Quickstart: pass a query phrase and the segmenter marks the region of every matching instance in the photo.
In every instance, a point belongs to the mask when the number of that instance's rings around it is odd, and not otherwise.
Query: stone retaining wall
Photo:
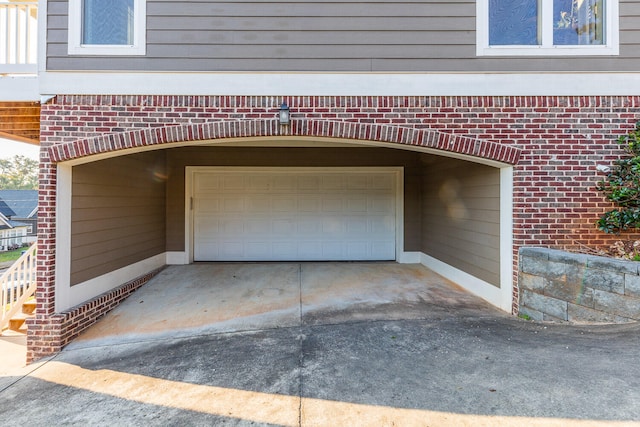
[[[524,247],[520,249],[519,266],[519,284],[520,288],[519,309],[520,314],[529,316],[534,320],[546,320],[575,322],[616,323],[640,320],[640,262],[619,260],[605,257],[573,253],[543,248]]]

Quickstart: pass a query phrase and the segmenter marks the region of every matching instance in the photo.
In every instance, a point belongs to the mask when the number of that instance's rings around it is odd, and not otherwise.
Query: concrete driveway
[[[295,263],[287,264],[206,264],[168,268],[56,357],[32,367],[29,374],[16,376],[0,393],[0,425],[284,425],[289,426],[393,425],[555,425],[559,426],[640,425],[640,367],[638,354],[640,329],[636,324],[586,327],[528,323],[499,312],[421,266],[386,263]]]

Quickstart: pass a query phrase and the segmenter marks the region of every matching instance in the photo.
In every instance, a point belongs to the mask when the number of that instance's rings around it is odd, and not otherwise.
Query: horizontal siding
[[[147,55],[143,57],[68,57],[67,52],[67,1],[48,1],[48,40],[47,67],[51,70],[184,71],[387,71],[465,71],[469,72],[502,71],[638,71],[640,54],[640,0],[620,2],[621,45],[619,57],[495,58],[476,58],[475,53],[475,1],[358,1],[330,2],[303,0],[274,2],[253,0],[227,1],[196,0],[182,1],[147,1]]]
[[[441,158],[435,163],[426,165],[424,172],[422,203],[422,252],[494,285],[499,286],[500,278],[500,171],[496,168],[450,159]]]
[[[144,153],[90,163],[74,167],[72,193],[71,284],[74,285],[164,252],[166,247],[165,240],[165,183],[157,178],[154,172],[164,175],[164,153]],[[155,165],[155,169],[151,170],[149,165]]]

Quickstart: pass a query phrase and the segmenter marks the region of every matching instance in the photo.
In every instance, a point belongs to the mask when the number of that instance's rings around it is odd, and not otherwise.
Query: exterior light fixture
[[[290,112],[289,108],[287,104],[283,102],[281,105],[279,112],[279,123],[282,125],[289,125],[291,117],[290,116]]]

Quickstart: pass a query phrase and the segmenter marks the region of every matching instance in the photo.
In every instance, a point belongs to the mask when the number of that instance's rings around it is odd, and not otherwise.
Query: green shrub
[[[635,130],[626,135],[620,137],[617,142],[622,145],[628,156],[616,161],[606,175],[606,179],[599,182],[596,188],[605,194],[606,198],[616,204],[618,207],[602,215],[597,223],[598,228],[607,233],[618,233],[625,230],[640,228],[640,122],[636,122]]]

